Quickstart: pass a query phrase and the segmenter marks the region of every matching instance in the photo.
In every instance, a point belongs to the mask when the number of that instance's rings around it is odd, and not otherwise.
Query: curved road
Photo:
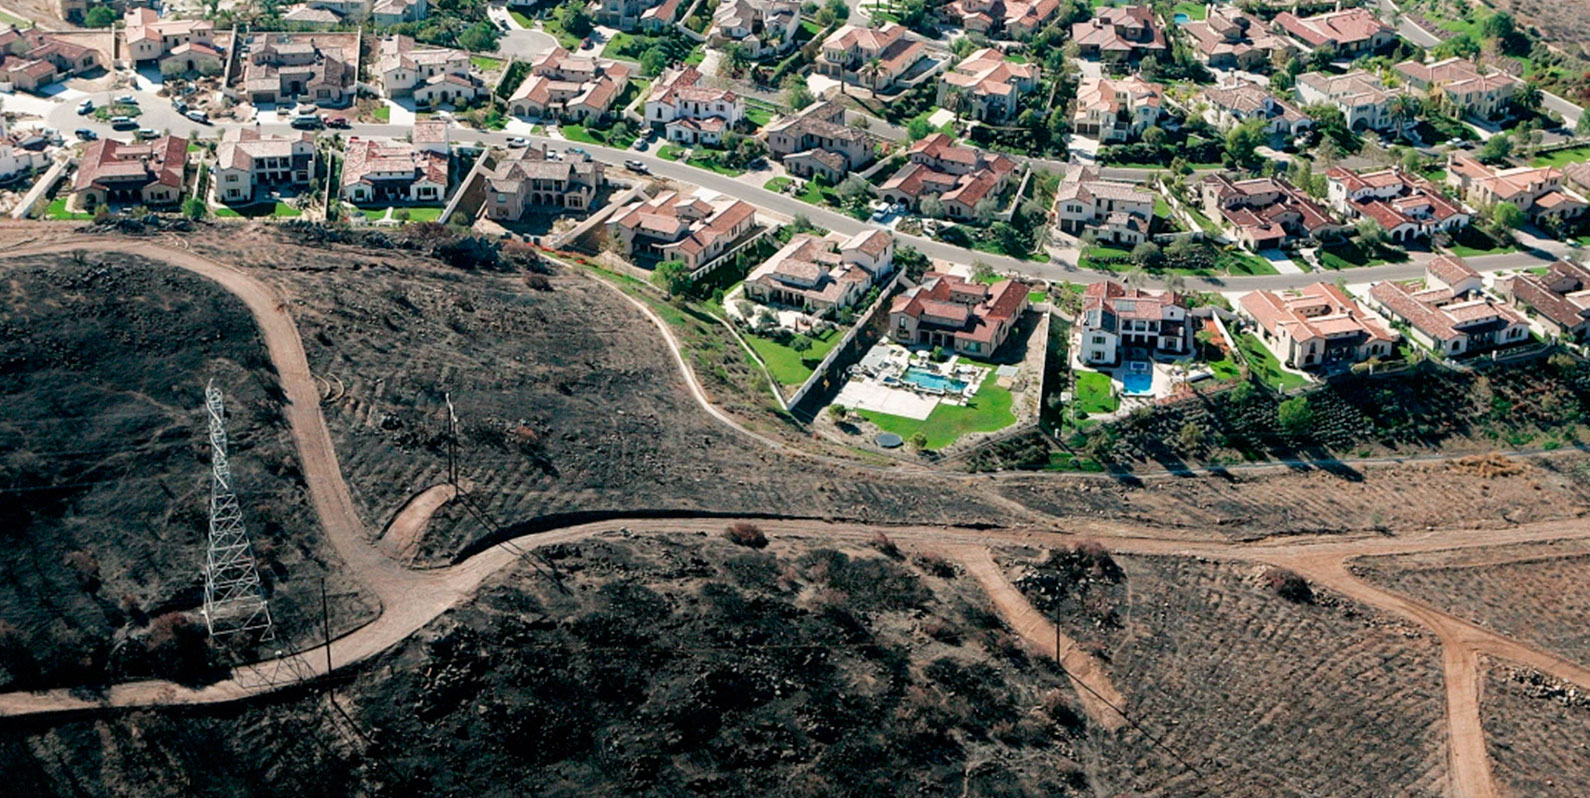
[[[378,596],[382,610],[375,620],[332,641],[328,650],[335,669],[372,657],[405,640],[440,614],[471,595],[485,579],[520,558],[506,546],[489,549],[451,567],[427,571],[407,570],[371,544],[354,510],[319,403],[319,393],[296,328],[280,295],[244,272],[183,251],[148,242],[84,237],[15,248],[3,254],[8,258],[89,249],[134,254],[170,263],[215,281],[242,300],[259,325],[288,401],[285,413],[300,454],[312,503],[332,546],[349,570]],[[1466,798],[1495,796],[1479,709],[1479,664],[1481,655],[1516,662],[1590,689],[1590,669],[1532,645],[1507,638],[1418,601],[1366,583],[1350,574],[1347,564],[1352,558],[1590,537],[1590,528],[1577,518],[1498,531],[1440,530],[1402,536],[1304,537],[1247,544],[1118,533],[1088,535],[1123,553],[1174,555],[1264,563],[1287,567],[1346,596],[1431,629],[1443,646],[1453,792]],[[949,546],[986,590],[1012,627],[1037,651],[1059,655],[1078,679],[1101,695],[1120,697],[1101,665],[1061,639],[1004,578],[984,546],[1015,543],[1053,545],[1077,541],[1080,537],[1042,528],[975,530],[951,527],[878,525],[756,520],[771,535],[862,542],[881,532],[908,546]],[[115,685],[100,699],[83,698],[67,690],[0,694],[0,716],[90,711],[104,708],[216,703],[244,698],[327,673],[325,646],[286,660],[272,660],[235,669],[227,680],[197,689],[155,679]],[[612,531],[619,522],[599,522],[521,537],[514,544],[527,547],[576,540]],[[727,522],[716,519],[628,520],[629,529],[649,534],[695,531]],[[431,489],[416,496],[417,509],[400,512],[401,526],[423,524],[422,515],[435,507],[436,492]],[[1107,728],[1121,722],[1095,701],[1083,701],[1093,721]]]

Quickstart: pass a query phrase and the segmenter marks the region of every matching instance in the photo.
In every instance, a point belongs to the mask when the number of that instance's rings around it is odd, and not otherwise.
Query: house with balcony
[[[621,62],[587,56],[576,56],[560,46],[532,59],[529,74],[509,98],[510,113],[518,117],[548,120],[560,119],[584,123],[604,120],[622,111],[612,106],[628,85],[632,74],[631,67]]]
[[[820,173],[835,185],[852,171],[870,164],[874,159],[874,146],[866,132],[845,125],[845,108],[837,102],[821,101],[791,115],[784,116],[768,125],[765,134],[770,155],[783,162],[787,172],[798,177],[810,178]]]
[[[946,216],[952,219],[969,220],[978,217],[977,206],[985,200],[995,203],[1016,170],[1017,163],[1007,156],[958,145],[944,133],[935,133],[915,143],[908,152],[908,163],[879,187],[879,194],[886,202],[899,203],[918,211],[925,196],[936,196],[943,204]]]
[[[1206,214],[1223,221],[1237,241],[1253,251],[1287,247],[1306,241],[1321,241],[1345,235],[1348,226],[1336,219],[1304,192],[1280,177],[1235,180],[1224,174],[1217,173],[1206,176],[1197,186]]]
[[[712,262],[756,229],[756,208],[742,201],[720,196],[709,201],[698,196],[682,196],[672,191],[666,191],[651,199],[637,200],[612,215],[606,225],[609,240],[621,255],[636,260],[681,262],[687,270],[694,271]]]
[[[1497,292],[1515,304],[1528,309],[1534,317],[1546,330],[1559,339],[1580,343],[1590,341],[1590,268],[1567,260],[1559,259],[1548,267],[1544,274],[1522,272],[1497,281]]]
[[[662,127],[668,140],[687,144],[719,145],[726,133],[736,128],[745,117],[745,99],[735,91],[704,86],[701,73],[692,66],[677,70],[667,70],[652,86],[645,103],[645,118],[648,124]]]
[[[1132,183],[1103,180],[1096,165],[1070,165],[1057,188],[1054,209],[1057,222],[1062,231],[1077,236],[1092,230],[1100,242],[1119,244],[1129,248],[1150,239],[1156,193]]]
[[[1406,85],[1422,91],[1437,87],[1459,113],[1487,119],[1501,118],[1510,110],[1513,97],[1524,82],[1520,79],[1499,71],[1482,70],[1478,65],[1468,59],[1453,57],[1428,64],[1411,60],[1400,62],[1393,69]]]
[[[379,40],[376,67],[383,93],[390,98],[412,96],[418,105],[464,104],[486,94],[489,90],[474,71],[467,53],[449,48],[417,44],[413,38],[401,35],[392,35]]]
[[[1400,335],[1367,312],[1342,289],[1333,284],[1318,282],[1300,288],[1280,291],[1256,291],[1243,295],[1237,302],[1240,314],[1254,322],[1261,339],[1283,364],[1295,369],[1312,369],[1359,363],[1372,358],[1386,359],[1392,355]]]
[[[313,177],[316,151],[313,134],[305,132],[283,135],[264,135],[257,128],[231,127],[225,130],[216,151],[216,158],[212,170],[212,186],[215,200],[227,204],[249,204],[255,200],[256,190],[285,187],[306,187]]]
[[[1026,39],[1057,17],[1060,9],[1059,0],[954,0],[943,8],[946,18],[957,20],[963,29],[993,37],[1012,39]]]
[[[1206,88],[1199,95],[1208,106],[1203,117],[1219,131],[1225,132],[1254,119],[1264,120],[1266,134],[1283,138],[1295,137],[1314,128],[1314,120],[1290,102],[1275,96],[1265,87],[1245,80],[1238,79],[1219,85]]]
[[[172,54],[180,59],[181,71],[219,74],[224,67],[225,55],[214,45],[214,23],[203,19],[161,19],[158,13],[149,7],[128,8],[125,13],[123,34],[129,58],[136,64],[163,63]]]
[[[823,317],[859,303],[872,288],[893,272],[894,236],[882,230],[872,229],[850,237],[834,234],[821,238],[808,234],[799,234],[766,261],[751,272],[743,284],[746,297],[761,304],[798,309],[807,314]]]
[[[825,39],[814,65],[815,72],[837,80],[870,89],[875,92],[888,91],[920,61],[928,55],[925,43],[907,38],[907,29],[898,23],[887,22],[880,29],[846,24]]]
[[[605,164],[596,160],[573,159],[561,160],[550,158],[543,143],[494,156],[494,163],[483,172],[485,189],[484,211],[487,218],[500,222],[518,221],[527,213],[555,214],[565,212],[579,212],[591,209],[605,180]]]
[[[921,283],[894,297],[889,312],[889,337],[905,346],[938,347],[960,354],[980,358],[989,358],[1004,344],[1028,306],[1028,286],[1024,283],[1007,279],[988,285],[951,274],[930,271],[925,274]]]
[[[254,34],[256,42],[242,60],[241,98],[256,106],[263,105],[310,103],[325,107],[343,107],[353,100],[356,72],[355,53],[331,44],[322,45],[310,34],[271,34]]]
[[[1088,285],[1083,294],[1081,314],[1078,321],[1079,357],[1084,364],[1091,366],[1118,366],[1124,357],[1182,357],[1191,353],[1194,331],[1188,320],[1188,307],[1184,297],[1172,291],[1154,291],[1127,287],[1110,279]]]
[[[1395,124],[1391,112],[1391,100],[1398,92],[1386,87],[1377,75],[1364,70],[1355,70],[1342,75],[1314,72],[1305,73],[1296,78],[1295,90],[1304,105],[1324,104],[1341,110],[1345,122],[1353,131],[1365,130],[1390,131]]]
[[[1437,233],[1454,235],[1469,224],[1472,216],[1463,206],[1447,198],[1437,185],[1419,175],[1394,168],[1359,174],[1338,166],[1327,170],[1328,199],[1332,207],[1347,218],[1369,218],[1375,220],[1395,243],[1404,244],[1420,239],[1428,240]]]
[[[1095,15],[1092,19],[1072,24],[1072,39],[1078,44],[1081,57],[1088,59],[1135,63],[1150,54],[1163,59],[1169,52],[1166,38],[1150,7],[1141,5],[1121,6],[1106,5],[1095,9]]]
[[[1489,207],[1501,202],[1508,202],[1518,207],[1534,222],[1551,221],[1558,223],[1568,223],[1582,218],[1590,208],[1590,200],[1564,184],[1564,171],[1555,167],[1491,167],[1465,152],[1458,151],[1449,155],[1446,183],[1463,194],[1470,205],[1481,208]]]
[[[1001,50],[990,47],[973,52],[940,78],[937,101],[940,106],[946,106],[948,97],[952,92],[961,95],[975,118],[996,124],[1005,122],[1016,114],[1021,97],[1039,87],[1039,70],[1036,65],[1009,61]]]
[[[1334,11],[1307,17],[1299,17],[1289,11],[1282,11],[1273,21],[1276,30],[1290,36],[1310,50],[1324,50],[1335,58],[1349,60],[1376,53],[1391,46],[1397,39],[1395,32],[1378,18],[1371,8],[1358,7]]]
[[[713,14],[712,26],[708,32],[708,44],[721,49],[734,42],[745,48],[749,58],[758,59],[785,54],[793,49],[801,18],[800,3],[795,0],[725,0]]]
[[[397,203],[433,204],[444,201],[448,189],[450,156],[446,122],[422,121],[415,124],[411,142],[374,138],[350,137],[347,142],[341,177],[340,197],[357,205],[379,205]]]
[[[1073,114],[1073,131],[1078,135],[1094,138],[1101,142],[1127,142],[1136,138],[1148,127],[1158,124],[1166,115],[1163,97],[1163,87],[1134,75],[1121,79],[1085,77],[1077,92]]]
[[[1383,281],[1370,286],[1370,296],[1379,309],[1390,318],[1406,324],[1410,336],[1444,356],[1452,357],[1483,352],[1530,341],[1528,319],[1509,305],[1491,299],[1482,292],[1479,275],[1459,258],[1447,255],[1436,258],[1428,264],[1424,284]]]
[[[1191,38],[1194,50],[1201,61],[1211,68],[1232,70],[1238,69],[1250,72],[1268,72],[1275,61],[1290,55],[1297,50],[1286,38],[1272,33],[1263,22],[1232,5],[1211,3],[1207,5],[1205,19],[1187,21],[1180,26]]]

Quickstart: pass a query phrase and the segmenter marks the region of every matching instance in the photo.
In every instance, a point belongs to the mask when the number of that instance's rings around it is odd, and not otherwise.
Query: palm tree
[[[857,72],[868,86],[872,98],[876,99],[877,80],[884,73],[884,69],[879,58],[873,58],[861,67]]]
[[[1408,123],[1418,118],[1422,110],[1422,103],[1417,96],[1408,94],[1397,94],[1392,97],[1388,104],[1388,111],[1399,137],[1406,138],[1406,128]]]
[[[945,93],[943,100],[943,105],[946,110],[950,110],[954,114],[957,125],[960,119],[960,113],[964,104],[965,96],[964,90],[959,87],[947,87]]]
[[[1517,88],[1512,99],[1515,104],[1524,109],[1534,111],[1539,109],[1543,101],[1543,93],[1539,85],[1533,82],[1525,82]]]

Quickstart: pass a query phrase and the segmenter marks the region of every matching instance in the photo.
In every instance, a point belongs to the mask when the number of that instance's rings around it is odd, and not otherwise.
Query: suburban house
[[[1400,79],[1407,85],[1424,91],[1436,86],[1461,113],[1488,119],[1502,116],[1509,108],[1515,93],[1525,83],[1520,79],[1499,71],[1482,72],[1478,66],[1467,59],[1452,57],[1430,64],[1409,60],[1397,64],[1394,69]]]
[[[1308,195],[1282,178],[1257,178],[1235,181],[1222,173],[1207,175],[1199,184],[1201,198],[1206,213],[1223,219],[1239,242],[1254,251],[1281,247],[1305,239],[1320,240],[1343,233],[1346,226],[1334,219]]]
[[[823,238],[800,233],[765,262],[752,271],[744,282],[744,292],[749,299],[765,304],[797,308],[808,314],[824,316],[857,303],[877,284],[892,271],[893,237],[885,231],[872,229],[851,237],[833,234]]]
[[[320,47],[311,36],[297,36],[277,34],[255,34],[266,41],[248,53],[243,62],[242,87],[243,98],[254,105],[308,102],[322,106],[340,107],[351,101],[354,93],[355,64],[340,47]]]
[[[1180,357],[1192,352],[1193,325],[1188,323],[1188,308],[1183,297],[1171,291],[1152,291],[1127,287],[1111,279],[1087,285],[1082,298],[1082,310],[1078,324],[1081,361],[1089,365],[1118,365],[1124,355],[1130,354],[1135,357]]]
[[[1388,317],[1407,324],[1411,337],[1447,356],[1476,353],[1529,340],[1528,318],[1514,308],[1491,299],[1482,293],[1480,275],[1454,256],[1441,256],[1428,263],[1424,288],[1392,281],[1377,282],[1370,289],[1371,298]]]
[[[898,23],[888,22],[878,29],[846,24],[823,40],[814,68],[819,74],[876,91],[889,89],[927,54],[926,44],[906,38],[907,29]]]
[[[1350,59],[1377,52],[1393,43],[1397,38],[1395,32],[1385,24],[1369,8],[1350,8],[1301,18],[1286,10],[1275,17],[1274,24],[1277,29],[1291,36],[1311,50],[1324,50],[1339,58]]]
[[[1539,322],[1556,337],[1575,342],[1590,340],[1590,268],[1567,260],[1558,260],[1548,267],[1545,274],[1520,273],[1497,282],[1498,292],[1513,302],[1528,308]]]
[[[796,176],[809,178],[820,173],[835,185],[850,172],[871,162],[874,157],[874,148],[868,134],[845,125],[845,108],[837,102],[820,101],[792,115],[782,117],[767,127],[767,145],[771,155],[782,161],[787,171]]]
[[[47,168],[51,162],[45,150],[46,144],[42,136],[34,135],[8,133],[4,118],[0,115],[0,182],[7,182],[21,174]]]
[[[282,15],[282,21],[293,29],[328,30],[342,23],[342,17],[332,11],[305,4],[299,4],[290,7],[288,11]]]
[[[945,15],[949,18],[959,20],[961,27],[968,31],[1017,39],[1032,35],[1056,16],[1060,7],[1059,0],[954,0],[945,6]]]
[[[1062,231],[1074,235],[1079,235],[1093,229],[1099,241],[1132,246],[1149,239],[1156,194],[1135,184],[1101,179],[1098,167],[1089,165],[1070,165],[1058,186],[1055,202],[1055,215]]]
[[[1239,69],[1252,72],[1268,72],[1278,55],[1291,54],[1295,49],[1286,38],[1271,33],[1262,22],[1231,5],[1211,3],[1207,5],[1205,19],[1187,21],[1180,26],[1193,39],[1193,47],[1200,60],[1210,67],[1220,69]]]
[[[1447,198],[1435,184],[1421,176],[1395,168],[1359,174],[1337,166],[1326,171],[1330,205],[1345,216],[1375,219],[1393,242],[1406,243],[1419,239],[1427,240],[1437,233],[1454,234],[1470,223],[1470,213],[1459,204]]]
[[[1563,222],[1582,217],[1590,205],[1586,198],[1564,185],[1564,172],[1556,167],[1521,167],[1499,168],[1487,166],[1468,153],[1456,152],[1449,156],[1446,182],[1463,193],[1469,204],[1476,207],[1486,207],[1501,202],[1514,204],[1536,222],[1548,219]]]
[[[449,152],[446,123],[438,121],[415,122],[412,142],[356,137],[348,138],[343,165],[340,194],[343,199],[356,204],[386,204],[396,202],[439,203],[445,198],[449,182]]]
[[[417,44],[413,38],[401,35],[384,37],[379,43],[376,70],[379,75],[383,93],[390,98],[412,96],[418,105],[428,105],[469,102],[489,91],[482,80],[474,74],[468,54],[454,49]]]
[[[725,0],[713,14],[712,28],[708,33],[708,44],[721,48],[735,42],[744,47],[749,58],[760,58],[783,54],[793,47],[796,33],[800,27],[800,3],[795,0]]]
[[[34,91],[68,77],[82,74],[101,67],[98,51],[37,30],[22,31],[12,27],[0,29],[0,81],[11,83],[14,90]]]
[[[487,217],[496,221],[517,221],[527,212],[556,213],[564,211],[582,211],[592,208],[597,195],[605,180],[605,166],[601,161],[579,159],[555,160],[548,157],[545,145],[533,145],[521,150],[512,150],[498,157],[492,168],[484,171],[486,194],[485,208]]]
[[[611,26],[626,31],[631,31],[638,27],[648,30],[664,27],[674,22],[679,10],[679,0],[601,0],[595,15],[598,24]]]
[[[1253,119],[1265,120],[1267,133],[1273,136],[1289,137],[1298,135],[1314,128],[1314,120],[1289,102],[1275,97],[1266,87],[1239,79],[1225,84],[1204,89],[1201,95],[1209,107],[1204,113],[1205,120],[1223,133]]]
[[[216,150],[216,159],[212,169],[214,196],[220,202],[231,204],[247,204],[253,201],[256,187],[293,186],[307,186],[314,172],[315,144],[312,133],[303,132],[287,135],[262,135],[256,128],[232,127],[225,130]]]
[[[960,354],[985,358],[994,354],[1006,340],[1028,306],[1028,285],[1009,279],[987,285],[951,274],[929,271],[921,283],[896,296],[892,302],[889,315],[889,336],[905,346],[940,347]]]
[[[745,102],[743,97],[731,90],[712,88],[701,84],[702,75],[696,68],[688,66],[679,70],[668,70],[653,84],[645,103],[645,121],[650,124],[663,126],[667,140],[690,144],[720,144],[726,132],[734,129],[745,116]]]
[[[556,47],[532,60],[529,74],[509,99],[510,112],[513,116],[546,119],[566,119],[578,122],[592,122],[604,119],[616,111],[612,106],[628,85],[631,75],[631,67],[617,61],[572,55],[564,48]]]
[[[1138,136],[1147,128],[1158,123],[1165,115],[1162,86],[1133,75],[1122,79],[1084,77],[1077,92],[1073,114],[1073,129],[1076,134],[1095,138],[1101,142],[1128,141]]]
[[[72,206],[87,212],[101,205],[121,203],[151,206],[168,206],[179,202],[184,195],[188,140],[179,137],[163,136],[146,142],[129,144],[110,139],[90,141],[83,151],[72,186]]]
[[[1000,50],[993,48],[984,48],[974,52],[942,76],[938,89],[937,103],[944,107],[948,94],[960,93],[969,104],[973,116],[981,120],[996,123],[1004,121],[1015,115],[1021,96],[1035,89],[1039,84],[1039,68],[1035,65],[1008,61]]]
[[[370,10],[370,19],[377,27],[385,27],[410,22],[422,20],[427,16],[428,8],[427,0],[376,0]]]
[[[1342,75],[1334,75],[1318,72],[1310,72],[1297,76],[1295,88],[1300,99],[1305,105],[1322,104],[1332,106],[1341,111],[1345,122],[1352,130],[1359,131],[1366,129],[1381,131],[1392,129],[1394,122],[1391,113],[1391,99],[1398,93],[1387,88],[1375,74],[1364,70],[1355,70]]]
[[[902,203],[917,210],[923,197],[936,195],[943,204],[946,217],[963,220],[977,218],[977,205],[984,200],[995,202],[1016,169],[1016,162],[1007,156],[957,145],[944,133],[934,133],[914,144],[907,153],[909,162],[880,187],[880,195],[885,201]]]
[[[173,19],[161,20],[157,12],[150,8],[139,7],[126,9],[124,33],[129,59],[135,63],[164,62],[169,54],[179,57],[180,71],[219,74],[224,67],[225,56],[216,47],[213,40],[214,26],[211,21],[200,19]]]
[[[1241,313],[1255,322],[1264,343],[1286,365],[1292,368],[1307,369],[1336,364],[1354,364],[1373,358],[1389,358],[1400,336],[1365,311],[1339,287],[1319,281],[1297,289],[1282,291],[1256,291],[1243,295],[1237,303]]]
[[[1096,8],[1094,18],[1072,24],[1072,39],[1078,44],[1082,58],[1135,62],[1148,55],[1163,56],[1169,52],[1165,35],[1159,28],[1151,8],[1139,5],[1125,6],[1106,6]]]
[[[743,201],[722,197],[709,201],[698,196],[683,197],[672,191],[666,191],[649,200],[638,200],[615,213],[606,224],[609,239],[620,254],[631,258],[681,262],[689,270],[699,269],[717,258],[756,227],[755,208]]]

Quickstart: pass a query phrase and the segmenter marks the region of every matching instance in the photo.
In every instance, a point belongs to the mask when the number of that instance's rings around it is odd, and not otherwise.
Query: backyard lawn
[[[390,123],[391,110],[390,106],[384,104],[377,107],[372,111],[372,115],[379,121],[383,123]]]
[[[67,197],[59,197],[49,203],[44,215],[48,219],[64,221],[80,221],[93,219],[93,213],[75,213],[67,211]]]
[[[1251,372],[1267,385],[1274,389],[1287,390],[1302,387],[1308,381],[1300,375],[1283,369],[1274,354],[1252,333],[1244,333],[1238,336],[1237,344],[1246,357]]]
[[[501,67],[503,63],[501,60],[487,56],[473,55],[470,58],[471,63],[474,68],[483,72],[489,72],[494,71]]]
[[[278,201],[274,203],[259,203],[235,208],[223,206],[213,209],[214,215],[221,218],[297,217],[301,215],[300,211],[287,203]]]
[[[1182,2],[1177,4],[1173,8],[1173,20],[1175,15],[1185,15],[1188,20],[1202,20],[1206,18],[1206,8],[1204,4],[1191,2]]]
[[[399,208],[384,207],[376,208],[361,208],[360,210],[367,219],[374,221],[384,218],[390,209],[395,214],[400,211],[408,211],[408,217],[406,221],[417,222],[425,222],[436,221],[440,216],[443,209],[441,206],[407,206]]]
[[[1105,373],[1090,371],[1079,371],[1076,377],[1076,394],[1074,402],[1078,411],[1091,415],[1102,414],[1112,412],[1119,407],[1119,399],[1114,394],[1110,377]]]
[[[1580,146],[1575,148],[1559,150],[1543,154],[1533,158],[1530,165],[1538,167],[1545,166],[1560,167],[1570,164],[1590,160],[1590,146]]]
[[[822,337],[811,337],[812,347],[804,352],[798,352],[789,346],[781,344],[767,337],[753,334],[746,337],[751,346],[766,364],[774,379],[782,385],[793,387],[799,386],[812,374],[823,358],[842,338],[839,332],[831,330]]]
[[[1382,245],[1374,250],[1367,249],[1359,242],[1354,241],[1330,247],[1321,247],[1318,251],[1318,258],[1322,267],[1333,270],[1341,270],[1379,265],[1391,262],[1402,262],[1408,259],[1406,252]]]
[[[920,431],[926,438],[925,449],[939,450],[953,443],[965,434],[997,431],[1013,424],[1016,419],[1012,411],[1013,397],[1009,390],[999,387],[994,375],[988,375],[971,400],[963,407],[940,402],[926,420],[919,420],[862,410],[856,411],[882,430],[895,433],[908,441]]]
[[[747,119],[759,128],[766,127],[772,120],[777,111],[769,106],[748,103],[746,108],[745,117]]]
[[[1517,245],[1502,242],[1472,227],[1466,227],[1454,239],[1453,244],[1450,248],[1451,253],[1460,257],[1470,257],[1511,252],[1518,250]]]
[[[782,176],[769,179],[764,185],[764,189],[776,192],[782,192],[785,188],[794,182],[791,178]]]

